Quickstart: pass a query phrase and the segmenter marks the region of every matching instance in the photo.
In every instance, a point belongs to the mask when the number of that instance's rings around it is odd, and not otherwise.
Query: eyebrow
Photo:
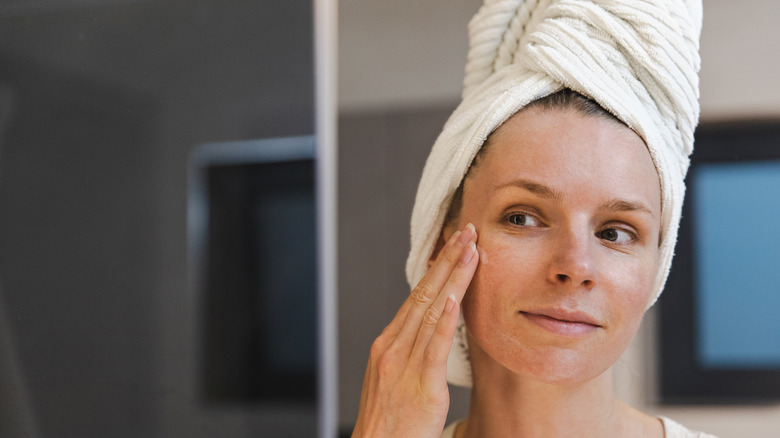
[[[564,198],[562,193],[545,185],[522,179],[517,179],[504,184],[502,184],[491,189],[490,192],[494,192],[500,190],[510,187],[516,187],[524,189],[538,196],[546,199],[561,200]]]
[[[647,207],[641,203],[622,200],[611,200],[601,206],[604,209],[615,212],[643,212],[648,214],[654,217],[656,215]]]
[[[515,187],[524,189],[542,198],[560,201],[565,198],[562,193],[548,186],[525,179],[517,179],[495,187],[489,191],[494,192],[510,187]],[[612,199],[601,205],[600,208],[606,210],[616,212],[642,212],[655,217],[655,215],[651,209],[639,202],[635,202],[617,199]]]

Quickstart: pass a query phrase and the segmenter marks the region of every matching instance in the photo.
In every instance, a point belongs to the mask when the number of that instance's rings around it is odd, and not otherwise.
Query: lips
[[[550,309],[536,309],[532,311],[520,311],[519,314],[532,323],[547,331],[561,336],[570,337],[584,337],[596,331],[602,327],[595,318],[586,313],[581,311],[552,308]]]

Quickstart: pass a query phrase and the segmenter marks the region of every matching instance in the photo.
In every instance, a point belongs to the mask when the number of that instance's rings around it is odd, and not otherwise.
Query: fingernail
[[[462,233],[459,237],[459,242],[464,245],[468,243],[469,241],[473,240],[474,235],[476,234],[474,224],[468,223],[464,228]]]
[[[475,242],[471,242],[464,250],[462,255],[461,257],[461,261],[463,264],[467,264],[470,262],[474,255],[476,251],[476,247]]]
[[[454,309],[456,304],[456,300],[453,294],[448,295],[445,305],[444,311],[445,315],[451,313]]]

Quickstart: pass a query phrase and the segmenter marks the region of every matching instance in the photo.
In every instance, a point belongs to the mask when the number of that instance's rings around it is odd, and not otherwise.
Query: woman
[[[693,130],[698,119],[697,84],[700,4],[668,1],[487,1],[470,25],[471,45],[463,99],[435,144],[422,177],[412,218],[412,246],[406,272],[414,290],[371,349],[354,437],[664,437],[703,437],[666,418],[653,418],[615,399],[610,369],[633,337],[646,309],[655,301],[666,279],[675,242]],[[443,430],[449,402],[447,382],[473,387],[469,417]]]

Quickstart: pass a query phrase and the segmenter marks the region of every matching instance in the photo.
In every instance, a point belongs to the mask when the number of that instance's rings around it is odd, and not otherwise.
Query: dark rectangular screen
[[[693,198],[694,237],[696,258],[694,274],[699,291],[696,310],[698,314],[698,357],[703,366],[715,368],[741,367],[746,368],[780,367],[780,252],[780,228],[777,224],[780,212],[780,161],[716,163],[700,165],[695,175],[696,194]]]
[[[766,403],[780,400],[780,299],[780,227],[776,224],[780,213],[780,122],[736,122],[700,126],[696,133],[696,148],[686,182],[687,190],[675,258],[665,291],[660,300],[661,314],[660,372],[662,401],[666,403]]]
[[[276,162],[211,166],[207,169],[208,215],[207,273],[204,312],[204,378],[206,399],[210,401],[275,401],[316,402],[317,311],[316,284],[314,160]]]

